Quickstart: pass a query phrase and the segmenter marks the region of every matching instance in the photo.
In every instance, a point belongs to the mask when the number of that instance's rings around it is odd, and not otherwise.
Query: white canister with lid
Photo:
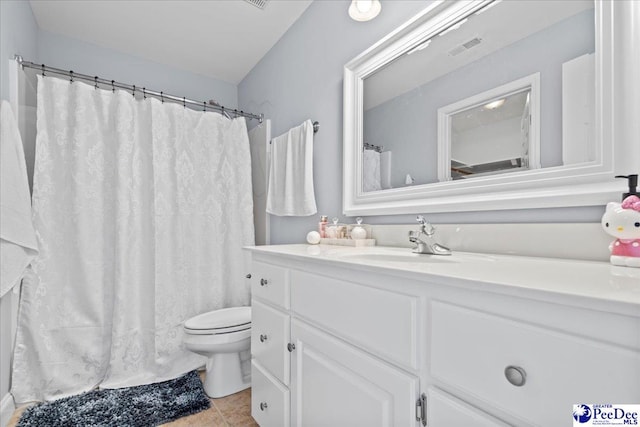
[[[357,224],[351,231],[351,237],[353,240],[357,240],[366,239],[367,237],[367,232],[365,228],[361,226],[362,222],[362,218],[358,217],[356,220]]]

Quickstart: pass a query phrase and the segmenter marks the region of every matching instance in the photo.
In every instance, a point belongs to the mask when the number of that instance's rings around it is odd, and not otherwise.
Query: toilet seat
[[[189,334],[198,335],[217,335],[250,330],[251,326],[251,307],[233,307],[213,311],[201,314],[187,320],[184,325],[185,332]]]

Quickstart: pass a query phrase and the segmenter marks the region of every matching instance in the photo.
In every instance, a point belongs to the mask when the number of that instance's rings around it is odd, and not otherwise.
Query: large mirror
[[[434,2],[427,9],[345,66],[344,119],[344,213],[350,215],[513,209],[513,200],[519,200],[519,208],[598,205],[614,198],[618,187],[612,180],[616,172],[635,173],[639,162],[617,161],[612,151],[615,144],[630,146],[630,142],[612,138],[611,110],[614,102],[637,102],[619,91],[617,99],[606,94],[615,92],[612,77],[618,56],[614,56],[613,33],[615,26],[632,26],[634,18],[623,11],[626,2],[575,0],[531,0],[523,1],[454,1]],[[467,195],[472,195],[475,202],[470,209]],[[575,186],[579,191],[568,191],[566,187]]]

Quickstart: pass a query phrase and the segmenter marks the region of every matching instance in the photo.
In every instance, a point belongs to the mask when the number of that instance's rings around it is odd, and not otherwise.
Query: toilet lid
[[[217,334],[234,332],[249,329],[251,326],[251,307],[233,307],[213,311],[201,314],[187,320],[184,325],[185,329],[193,333],[200,333]]]

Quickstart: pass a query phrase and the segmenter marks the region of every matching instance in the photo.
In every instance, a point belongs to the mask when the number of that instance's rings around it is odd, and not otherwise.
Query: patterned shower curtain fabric
[[[37,134],[33,197],[34,222],[41,251],[25,281],[21,301],[11,390],[17,402],[49,400],[99,387],[114,388],[164,381],[203,365],[205,358],[182,348],[182,322],[198,313],[229,306],[249,305],[249,291],[243,278],[246,271],[242,246],[254,243],[249,141],[244,119],[229,120],[217,114],[195,111],[154,99],[136,100],[127,92],[99,90],[83,83],[38,76]]]

